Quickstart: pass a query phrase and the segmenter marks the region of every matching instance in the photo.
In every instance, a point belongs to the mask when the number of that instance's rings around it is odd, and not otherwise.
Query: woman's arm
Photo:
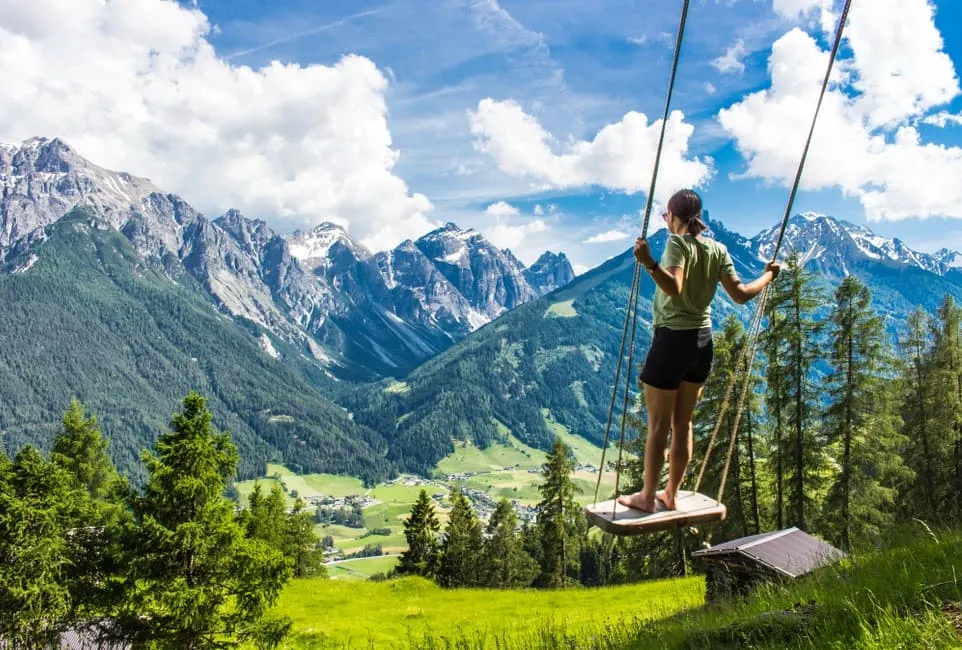
[[[678,267],[664,268],[659,265],[655,264],[654,268],[648,267],[648,271],[654,281],[659,288],[670,297],[674,298],[680,296],[683,288],[683,282],[684,276],[682,267]]]
[[[680,296],[683,288],[683,268],[679,266],[673,266],[669,268],[663,268],[655,261],[651,255],[648,243],[645,239],[639,238],[636,242],[634,253],[635,259],[646,268],[658,287],[669,296],[674,298]]]
[[[769,262],[766,266],[765,270],[757,279],[747,284],[742,283],[736,276],[730,275],[725,275],[721,277],[721,282],[725,290],[735,303],[740,304],[745,304],[759,293],[776,278],[780,270],[780,264],[773,262]]]

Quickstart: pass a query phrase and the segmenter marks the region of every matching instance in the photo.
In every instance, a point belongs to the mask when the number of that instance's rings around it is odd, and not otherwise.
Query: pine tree
[[[538,580],[539,586],[554,588],[565,586],[579,574],[579,548],[580,532],[584,525],[581,510],[574,501],[575,487],[571,479],[573,469],[569,449],[560,439],[556,439],[541,472],[544,480],[540,488],[542,499],[538,506],[538,525],[542,546],[542,573]]]
[[[919,477],[919,481],[909,482],[905,485],[903,502],[911,505],[905,515],[909,517],[923,516],[932,519],[937,517],[939,496],[937,489],[940,479],[938,470],[936,437],[934,431],[932,384],[930,380],[932,346],[929,317],[920,306],[907,320],[907,329],[900,341],[900,347],[903,352],[902,369],[903,405],[902,418],[904,422],[903,432],[908,440],[905,453],[908,464]]]
[[[452,508],[441,549],[441,555],[437,580],[442,587],[469,587],[479,585],[480,579],[479,552],[482,548],[483,538],[481,525],[468,500],[460,489],[453,487],[451,495]]]
[[[402,555],[395,571],[400,575],[418,575],[434,579],[437,573],[440,556],[440,547],[438,539],[439,524],[433,504],[426,492],[422,489],[409,517],[404,523],[405,536],[408,548]]]
[[[242,512],[239,519],[245,527],[248,538],[262,540],[275,549],[282,550],[287,518],[285,498],[280,486],[275,483],[268,496],[264,496],[260,482],[256,482],[248,500],[248,508]]]
[[[760,343],[767,362],[765,375],[766,387],[765,399],[771,431],[768,459],[775,490],[775,499],[773,517],[776,528],[780,530],[784,528],[785,516],[785,485],[786,461],[785,457],[786,421],[785,409],[788,396],[788,378],[784,348],[785,335],[788,324],[787,316],[783,311],[785,304],[785,292],[778,292],[785,282],[785,277],[775,280],[768,290],[769,296],[765,306],[765,319],[767,323],[760,336]]]
[[[871,293],[857,278],[848,275],[837,288],[831,318],[833,343],[829,358],[834,371],[828,382],[829,392],[834,398],[828,409],[825,421],[829,442],[841,448],[840,471],[825,501],[825,519],[837,542],[843,549],[849,550],[857,543],[876,541],[893,522],[896,485],[912,476],[898,453],[906,441],[899,431],[901,424],[897,415],[892,381],[893,361],[881,320],[871,311]]]
[[[302,499],[298,498],[291,511],[287,516],[284,525],[281,549],[285,556],[292,561],[294,576],[299,578],[304,577],[326,575],[326,570],[323,564],[323,551],[318,546],[319,540],[314,531],[313,516]]]
[[[137,646],[194,649],[237,647],[252,640],[264,646],[277,644],[290,628],[290,623],[265,616],[291,572],[283,555],[262,540],[248,539],[234,515],[234,505],[223,494],[236,469],[237,451],[228,434],[214,431],[204,398],[193,392],[183,401],[183,411],[172,418],[171,430],[158,438],[155,453],[144,454],[148,477],[143,494],[130,497],[137,528],[129,544],[124,599],[116,614],[120,636]]]
[[[821,303],[821,296],[814,283],[813,273],[804,268],[798,253],[793,252],[769,299],[771,314],[784,313],[784,321],[777,320],[769,326],[767,347],[770,383],[768,387],[770,408],[774,407],[776,423],[783,418],[788,434],[785,438],[777,428],[776,441],[781,444],[774,450],[786,471],[790,523],[802,529],[806,528],[807,517],[816,512],[818,495],[824,481],[822,471],[826,463],[819,440],[814,431],[817,396],[816,388],[809,378],[813,364],[821,355],[819,344],[820,323],[814,319],[812,313]]]
[[[59,640],[59,633],[70,624],[71,602],[67,573],[70,557],[66,543],[66,531],[63,526],[74,493],[68,488],[69,478],[63,470],[45,460],[35,448],[28,446],[21,450],[12,464],[0,453],[0,639],[16,648],[48,647]]]
[[[481,560],[481,586],[510,589],[530,586],[538,573],[538,563],[524,550],[524,541],[518,530],[518,516],[512,504],[506,499],[501,499],[498,504],[487,525]]]
[[[67,576],[74,616],[97,615],[120,597],[116,576],[120,573],[123,531],[129,522],[129,513],[123,505],[122,499],[129,486],[118,474],[107,453],[108,442],[101,434],[95,417],[88,416],[83,405],[74,398],[63,418],[63,428],[54,441],[50,462],[63,470],[74,496],[70,501],[73,507],[66,514],[64,525],[69,532],[66,539],[69,557]]]
[[[942,518],[946,521],[959,521],[962,517],[962,505],[958,496],[962,487],[962,343],[959,338],[962,327],[962,310],[950,296],[946,296],[937,312],[937,319],[933,334],[932,366],[930,377],[932,383],[933,399],[932,424],[937,442],[935,450],[939,471],[943,478],[945,498],[939,500]]]

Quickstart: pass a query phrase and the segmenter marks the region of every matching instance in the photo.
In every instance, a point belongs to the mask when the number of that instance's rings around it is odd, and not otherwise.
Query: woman
[[[655,512],[657,500],[659,508],[675,509],[675,501],[693,451],[692,415],[712,364],[713,348],[710,315],[710,305],[719,282],[735,303],[744,304],[763,290],[779,273],[780,265],[773,262],[767,264],[764,273],[750,284],[739,281],[726,246],[701,235],[708,228],[702,219],[702,200],[693,190],[682,190],[671,196],[664,215],[669,234],[660,264],[653,259],[646,239],[638,238],[634,251],[635,258],[646,268],[656,285],[653,307],[653,341],[641,374],[648,414],[649,432],[645,452],[644,488],[640,492],[618,498],[620,504],[642,511]],[[672,433],[668,482],[664,490],[655,492],[665,458],[665,450],[669,429]]]

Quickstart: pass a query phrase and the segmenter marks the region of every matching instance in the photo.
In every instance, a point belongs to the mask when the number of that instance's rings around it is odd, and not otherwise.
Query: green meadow
[[[407,578],[378,583],[315,579],[293,581],[281,595],[275,611],[290,617],[294,623],[292,635],[282,647],[291,649],[350,648],[393,648],[444,643],[444,639],[471,639],[474,647],[494,646],[495,638],[510,641],[509,647],[524,648],[527,640],[550,630],[565,630],[583,635],[586,639],[597,632],[622,622],[638,625],[645,621],[663,618],[700,604],[704,595],[703,579],[690,578],[595,590],[579,589],[552,591],[522,590],[509,591],[465,589],[445,590],[422,578]]]
[[[962,532],[927,533],[920,528],[889,550],[858,555],[795,582],[764,587],[742,601],[704,605],[705,580],[698,576],[615,587],[548,591],[455,589],[447,591],[420,577],[381,582],[350,582],[319,579],[293,580],[282,594],[274,610],[293,619],[292,633],[282,647],[289,649],[355,648],[500,648],[688,649],[826,649],[830,650],[957,649],[962,645]]]

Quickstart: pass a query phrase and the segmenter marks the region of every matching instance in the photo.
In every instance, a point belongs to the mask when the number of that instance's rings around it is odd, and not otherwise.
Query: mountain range
[[[101,415],[121,467],[134,467],[140,449],[149,445],[187,389],[201,389],[242,446],[241,475],[255,474],[270,459],[311,471],[345,472],[373,479],[397,471],[429,471],[460,437],[484,445],[508,433],[541,448],[551,443],[551,421],[597,442],[602,436],[633,265],[630,250],[575,278],[565,254],[547,252],[529,268],[473,231],[449,223],[389,251],[373,253],[332,222],[285,236],[232,210],[213,220],[142,178],[97,167],[61,141],[36,138],[17,145],[0,145],[0,372],[0,433],[8,450],[30,441],[47,445],[70,396],[77,395]],[[962,300],[962,256],[946,249],[927,255],[859,226],[825,215],[803,214],[791,218],[782,250],[797,250],[829,288],[846,274],[856,274],[872,288],[875,304],[893,330],[917,304],[933,311],[946,293]],[[746,238],[708,217],[713,236],[726,244],[742,277],[756,275],[773,248],[777,228]],[[640,361],[647,344],[652,283],[643,273],[636,359]],[[722,298],[713,309],[716,322],[732,311],[747,319],[750,310]],[[651,237],[656,253],[664,241],[664,230]]]
[[[270,340],[281,339],[296,346],[338,378],[371,379],[387,375],[401,375],[504,312],[568,282],[575,275],[565,255],[547,252],[528,269],[507,250],[498,250],[474,230],[462,231],[451,222],[415,241],[404,241],[396,249],[374,255],[336,224],[326,223],[285,237],[273,231],[264,221],[246,218],[234,209],[211,221],[179,197],[159,190],[149,180],[103,169],[80,156],[62,140],[35,138],[16,146],[0,144],[0,261],[26,250],[45,236],[43,229],[80,204],[125,236],[144,260],[174,280],[185,273],[198,280],[217,307],[238,321],[248,321],[262,328]],[[33,264],[35,256],[27,255],[23,265]]]

